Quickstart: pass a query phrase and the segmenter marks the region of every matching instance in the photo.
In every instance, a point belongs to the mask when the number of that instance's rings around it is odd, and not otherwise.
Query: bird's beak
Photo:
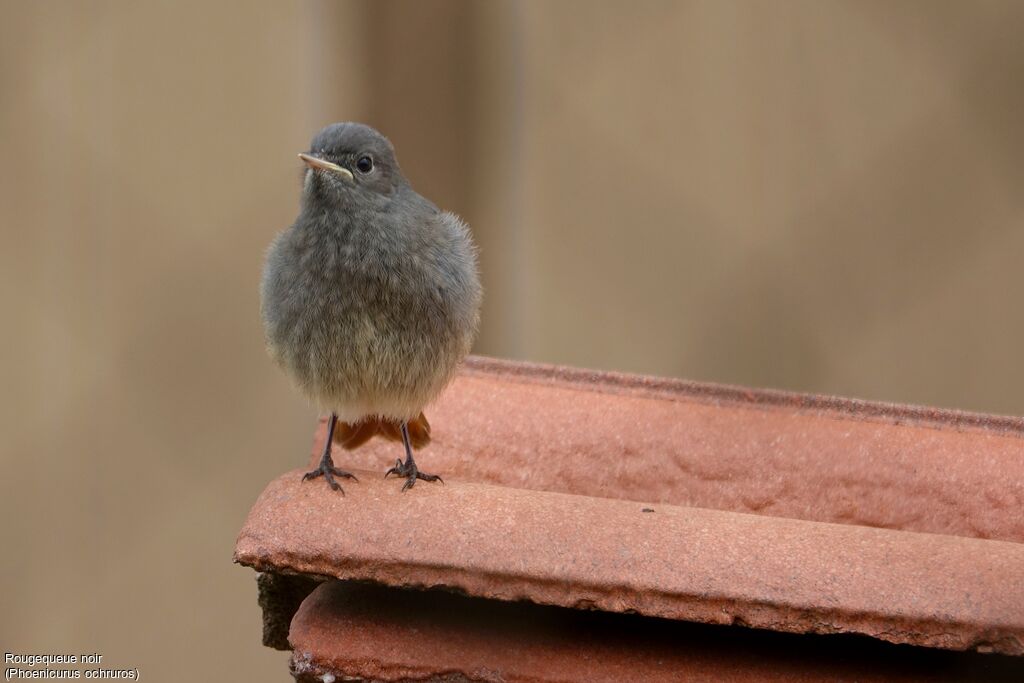
[[[301,153],[297,156],[311,168],[330,171],[346,177],[350,181],[354,179],[351,171],[338,165],[311,155]]]

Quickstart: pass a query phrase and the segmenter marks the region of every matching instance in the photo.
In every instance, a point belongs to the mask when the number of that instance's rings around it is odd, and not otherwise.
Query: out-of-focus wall
[[[354,5],[267,3],[5,2],[0,11],[0,210],[0,291],[4,352],[0,362],[0,548],[0,643],[8,652],[100,652],[105,664],[138,667],[146,681],[286,680],[286,656],[260,647],[260,619],[253,573],[230,564],[234,540],[250,505],[271,477],[306,461],[315,417],[265,355],[258,311],[258,283],[265,246],[294,216],[301,171],[296,156],[328,115],[364,116],[362,10]]]
[[[296,213],[300,152],[316,129],[331,120],[364,119],[392,137],[409,178],[426,195],[469,219],[480,245],[487,294],[478,351],[517,358],[1023,414],[1024,272],[1018,265],[1024,252],[1023,6],[1019,3],[713,2],[438,2],[308,3],[4,3],[0,8],[0,302],[3,308],[0,481],[0,642],[7,651],[100,651],[114,664],[137,665],[148,680],[283,680],[284,656],[261,649],[252,573],[229,565],[233,539],[251,502],[269,479],[306,459],[314,415],[264,355],[256,291],[264,248]]]
[[[1024,270],[1017,265],[1024,253],[1024,81],[1024,5],[1010,1],[984,3],[760,2],[543,2],[465,3],[450,1],[431,3],[377,2],[372,18],[374,118],[397,143],[403,165],[418,187],[468,218],[482,247],[486,300],[479,351],[495,355],[755,385],[1010,413],[1024,413],[1024,368],[1015,353],[1024,341]]]
[[[1024,305],[1024,124],[1024,7],[1021,3],[711,2],[592,3],[530,1],[509,14],[519,17],[515,86],[522,95],[513,161],[516,223],[509,226],[516,268],[489,289],[504,305],[487,310],[488,322],[510,315],[505,299],[514,299],[518,327],[497,338],[485,332],[484,343],[498,353],[603,368],[1003,412],[1024,413]],[[485,267],[509,257],[484,249]],[[492,239],[481,221],[482,240]]]

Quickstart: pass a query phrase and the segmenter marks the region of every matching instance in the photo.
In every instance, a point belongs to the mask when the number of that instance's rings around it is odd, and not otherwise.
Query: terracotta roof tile
[[[1024,433],[1023,419],[541,366],[475,358],[429,412],[435,441],[416,458],[424,470],[444,474],[448,486],[422,484],[402,495],[399,483],[378,478],[401,452],[395,443],[376,441],[352,453],[334,449],[337,464],[363,470],[344,498],[315,483],[301,484],[299,469],[272,482],[256,504],[237,541],[236,560],[264,571],[369,580],[395,586],[444,587],[486,597],[795,632],[864,634],[897,643],[1024,654]],[[281,646],[284,622],[310,585],[297,593],[285,592],[269,611],[268,640]],[[330,616],[325,604],[307,599],[299,614]],[[329,623],[305,622],[308,632],[326,634]]]
[[[798,683],[815,681],[872,683],[914,681],[1024,681],[1024,659],[913,648],[848,636],[814,637],[691,624],[635,616],[537,606],[524,603],[499,603],[436,592],[414,592],[331,581],[318,588],[302,606],[292,623],[293,671],[301,683],[321,683],[328,678],[383,680],[595,683],[708,681],[742,683]]]
[[[429,412],[435,441],[416,459],[425,470],[455,477],[506,486],[745,512],[782,517],[1024,542],[1024,419],[715,385],[475,358]],[[363,469],[384,471],[400,454],[400,446],[376,439],[357,451],[336,453],[337,462]]]
[[[398,482],[381,480],[379,473],[356,471],[361,481],[348,487],[346,497],[301,480],[302,470],[294,470],[273,481],[255,504],[237,542],[236,560],[259,570],[370,580],[393,586],[448,587],[475,596],[640,614],[709,623],[738,624],[788,632],[861,633],[889,641],[954,649],[980,648],[1024,655],[1024,544],[824,523],[674,506],[634,502],[510,488],[456,480],[403,493]]]

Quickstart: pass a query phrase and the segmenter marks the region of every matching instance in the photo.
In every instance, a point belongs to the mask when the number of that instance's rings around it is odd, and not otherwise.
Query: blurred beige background
[[[420,191],[468,219],[480,244],[487,297],[478,352],[517,358],[1006,413],[1024,414],[1024,271],[1024,41],[1024,4],[1017,2],[450,2],[405,3],[3,2],[0,6],[0,303],[3,307],[0,511],[0,649],[26,652],[101,652],[110,665],[138,666],[145,680],[287,680],[285,655],[262,649],[253,574],[229,564],[234,538],[251,502],[270,478],[306,459],[315,416],[263,353],[257,292],[263,249],[296,213],[300,152],[320,125],[353,118],[378,126],[394,140],[405,170]]]

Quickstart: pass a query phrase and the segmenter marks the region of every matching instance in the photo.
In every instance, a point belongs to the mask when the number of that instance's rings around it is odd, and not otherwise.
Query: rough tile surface
[[[1024,419],[471,358],[449,390],[428,411],[435,441],[417,457],[423,470],[445,474],[448,486],[421,484],[403,496],[399,483],[378,478],[401,452],[395,444],[377,440],[352,453],[334,448],[338,465],[363,470],[344,498],[317,482],[299,483],[300,469],[273,482],[258,500],[238,540],[235,559],[260,570],[366,580],[397,586],[450,588],[476,596],[804,633],[858,633],[897,643],[1020,654],[1024,649]],[[304,603],[293,625],[304,623],[308,634],[334,634],[337,599],[322,588]],[[438,681],[489,680],[464,667],[450,670],[427,667],[414,675]],[[322,641],[310,655],[337,653],[336,643]],[[269,609],[278,621],[292,614],[290,609]],[[399,675],[386,667],[375,674],[388,681]],[[399,662],[429,662],[423,653]],[[278,623],[272,635],[280,647],[282,630]],[[349,646],[364,637],[348,631]],[[317,672],[309,661],[303,677]]]
[[[718,509],[808,520],[1024,542],[1024,419],[770,391],[472,358],[459,378],[428,411],[434,441],[417,459],[423,469],[451,477],[529,489]],[[376,440],[351,453],[336,447],[335,460],[341,465],[382,472],[402,453],[399,444]],[[323,426],[316,440],[322,444]]]
[[[343,497],[318,481],[301,481],[301,468],[274,480],[258,499],[237,541],[236,560],[259,570],[369,580],[395,586],[447,587],[478,596],[722,624],[737,624],[788,632],[859,633],[897,643],[1024,654],[1024,544],[835,524],[511,488],[450,479],[446,485],[422,483],[403,494],[400,482],[362,471]]]

